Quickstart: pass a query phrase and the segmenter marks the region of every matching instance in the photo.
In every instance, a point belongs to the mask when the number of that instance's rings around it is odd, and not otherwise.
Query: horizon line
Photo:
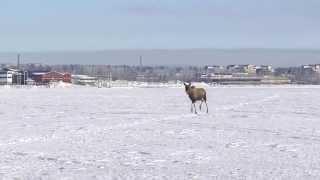
[[[276,48],[270,47],[266,48],[256,47],[233,47],[229,48],[116,48],[96,49],[62,49],[58,50],[60,49],[53,50],[55,49],[49,50],[39,50],[33,51],[35,50],[9,51],[1,51],[0,49],[0,54],[13,54],[34,53],[82,53],[80,52],[94,53],[112,51],[193,51],[191,50],[200,51],[205,50],[226,51],[231,51],[246,50],[250,51],[251,50],[255,50],[276,51],[320,51],[320,48]]]

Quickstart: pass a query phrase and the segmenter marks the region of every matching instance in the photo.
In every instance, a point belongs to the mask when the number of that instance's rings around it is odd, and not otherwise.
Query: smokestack
[[[140,67],[142,67],[143,66],[142,61],[142,56],[140,56]]]
[[[20,54],[18,54],[17,57],[17,68],[19,71],[20,67]]]

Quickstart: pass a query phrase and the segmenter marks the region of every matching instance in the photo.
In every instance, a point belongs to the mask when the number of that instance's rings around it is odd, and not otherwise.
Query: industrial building
[[[27,80],[28,74],[26,71],[18,70],[19,69],[8,68],[4,68],[0,70],[0,85],[25,85]]]
[[[91,77],[87,75],[72,75],[72,82],[73,84],[84,85],[96,86],[98,82],[98,78],[96,77]]]
[[[62,73],[53,71],[51,72],[34,72],[31,74],[31,78],[35,81],[36,84],[47,84],[51,82],[62,82],[71,83],[71,74],[69,73]]]

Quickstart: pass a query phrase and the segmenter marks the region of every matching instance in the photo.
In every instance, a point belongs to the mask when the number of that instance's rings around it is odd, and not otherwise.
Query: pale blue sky
[[[37,51],[51,51],[121,49],[172,49],[195,48],[307,48],[320,49],[320,0],[314,0],[49,0],[0,0],[0,52]]]

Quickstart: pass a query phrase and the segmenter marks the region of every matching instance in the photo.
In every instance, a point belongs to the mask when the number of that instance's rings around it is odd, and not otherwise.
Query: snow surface
[[[208,87],[209,114],[202,113],[195,115],[190,113],[190,102],[182,88],[77,88],[0,88],[0,179],[141,179],[320,179],[320,86],[300,86],[236,87]]]

